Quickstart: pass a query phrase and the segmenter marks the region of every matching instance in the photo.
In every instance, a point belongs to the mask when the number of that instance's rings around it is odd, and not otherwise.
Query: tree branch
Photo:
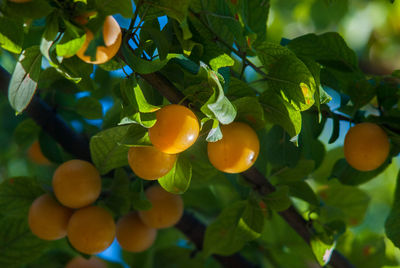
[[[70,128],[64,120],[58,115],[43,101],[36,95],[26,110],[27,114],[50,135],[57,142],[62,146],[65,151],[77,158],[89,161],[91,160],[88,140],[77,134],[74,130]],[[202,247],[206,226],[193,216],[187,213],[185,213],[175,227],[181,231],[195,246],[199,251]],[[257,267],[238,254],[228,256],[220,256],[214,255],[213,257],[225,267],[234,268],[255,268]],[[170,94],[166,93],[172,89],[172,85],[167,83],[165,78],[153,74],[145,76],[149,83],[154,86],[164,85],[165,93],[171,98],[175,100],[180,100],[177,92]],[[9,73],[0,66],[0,91],[7,95],[8,86],[10,79]]]

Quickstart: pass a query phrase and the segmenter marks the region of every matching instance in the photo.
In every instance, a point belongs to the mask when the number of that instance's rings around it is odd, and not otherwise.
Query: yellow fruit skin
[[[175,163],[176,159],[176,154],[167,154],[160,151],[153,147],[131,147],[128,153],[128,161],[131,168],[134,173],[139,177],[146,180],[155,180],[167,174],[173,167]]]
[[[93,256],[88,259],[82,258],[84,257],[78,256],[80,257],[76,257],[69,261],[65,267],[66,268],[107,268],[107,264],[103,261],[98,258]]]
[[[101,179],[98,171],[92,164],[86,161],[74,159],[66,162],[59,166],[54,173],[52,183],[55,195],[59,201],[61,203],[65,206],[72,208],[81,208],[90,205],[99,197],[101,190]]]
[[[38,141],[35,141],[29,148],[27,153],[28,153],[29,158],[35,163],[41,165],[50,165],[51,163],[43,154],[41,150],[40,145]]]
[[[52,196],[48,194],[44,194],[34,200],[34,201],[30,207],[28,217],[28,223],[31,230],[33,234],[44,240],[55,240],[60,239],[66,236],[67,232],[67,228],[68,222],[73,212],[71,209],[64,207],[57,202]]]
[[[212,165],[219,170],[228,173],[239,173],[244,171],[251,167],[255,162],[258,156],[260,146],[258,137],[254,130],[251,127],[244,123],[239,122],[235,122],[228,125],[222,125],[221,130],[223,137],[222,139],[216,142],[209,142],[207,146],[208,157]]]
[[[68,238],[72,246],[79,251],[86,254],[96,254],[101,252],[108,248],[112,243],[115,237],[115,224],[112,216],[106,209],[96,206],[91,206],[77,210],[72,216],[68,224],[67,233]]]
[[[360,123],[349,129],[346,135],[344,143],[344,154],[347,162],[355,169],[362,171],[370,171],[375,169],[382,165],[388,157],[390,149],[390,145],[388,137],[382,128],[375,124],[371,123]]]
[[[84,61],[88,63],[95,64],[101,64],[106,62],[115,56],[119,49],[121,45],[122,39],[122,33],[118,23],[112,16],[108,16],[105,20],[103,28],[103,34],[104,42],[105,46],[98,46],[96,52],[96,59],[92,61],[90,56],[86,56],[85,53],[90,43],[94,37],[92,32],[88,31],[86,33],[86,37],[85,41],[83,45],[77,53],[77,56]]]
[[[171,104],[162,108],[156,112],[156,118],[157,120],[155,125],[149,129],[149,136],[154,147],[163,152],[169,154],[176,154],[185,150],[195,143],[199,134],[199,123],[195,114],[189,109],[181,105]]]
[[[132,252],[141,252],[147,250],[154,242],[156,237],[157,231],[156,229],[149,227],[142,222],[136,212],[133,212],[126,215],[119,220],[117,224],[116,234],[117,240],[120,245],[124,250]]]
[[[175,195],[168,192],[159,186],[155,185],[150,187],[146,190],[146,195],[148,199],[152,204],[152,208],[148,210],[139,211],[139,216],[143,223],[150,227],[159,229],[171,227],[179,221],[183,214],[183,210],[184,208],[182,199],[179,195]]]

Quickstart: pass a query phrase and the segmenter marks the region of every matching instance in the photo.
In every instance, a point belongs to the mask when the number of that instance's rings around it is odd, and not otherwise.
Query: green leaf
[[[239,10],[247,31],[251,33],[255,33],[256,37],[251,38],[250,42],[252,43],[255,41],[252,39],[256,39],[257,43],[264,41],[266,37],[267,29],[267,24],[268,16],[270,5],[270,1],[260,0],[253,0],[251,1],[239,1],[240,6]]]
[[[149,2],[151,6],[165,12],[166,15],[175,19],[180,22],[183,22],[187,15],[188,10],[189,6],[191,0],[151,0],[147,2]]]
[[[299,181],[303,179],[313,171],[315,166],[315,161],[302,158],[297,162],[296,166],[292,168],[288,168],[276,175],[276,182],[279,183],[284,183],[288,182]]]
[[[264,128],[266,123],[264,117],[264,110],[259,102],[258,98],[254,97],[243,97],[232,102],[236,108],[237,112],[237,116],[236,120],[245,122],[252,126],[255,129],[260,129]]]
[[[47,133],[45,131],[41,131],[39,135],[39,139],[40,147],[42,152],[45,157],[53,162],[61,164],[61,163],[65,162],[65,158],[63,156],[63,150],[61,146]]]
[[[31,178],[27,177],[14,177],[16,178],[11,178],[4,181],[0,184],[0,214],[10,217],[20,217],[25,218],[28,214],[29,208],[34,200],[39,196],[44,193],[43,189],[41,188],[36,179]]]
[[[388,160],[378,168],[374,170],[365,172],[357,170],[350,166],[345,159],[342,158],[337,161],[334,166],[331,174],[330,178],[337,178],[342,184],[349,185],[359,185],[367,182],[374,178],[384,171],[388,166]]]
[[[279,211],[283,211],[287,209],[291,206],[292,203],[289,197],[289,187],[287,186],[279,186],[276,190],[276,191],[267,195],[263,197],[263,200],[266,204],[266,206],[274,210]]]
[[[336,220],[341,220],[347,222],[348,224],[355,225],[361,223],[364,217],[368,207],[370,201],[370,197],[362,190],[356,187],[352,186],[341,185],[340,183],[334,182],[329,185],[324,189],[318,192],[324,204],[321,208],[321,212],[320,219],[324,222],[330,222]]]
[[[295,146],[295,144],[289,140],[289,137],[283,129],[278,126],[274,126],[266,135],[264,133],[261,143],[261,147],[265,149],[261,152],[266,155],[268,161],[272,164],[278,166],[283,166],[294,167],[300,159],[301,153],[301,148]]]
[[[162,60],[159,59],[149,60],[142,59],[139,55],[136,55],[137,50],[133,51],[132,50],[127,42],[123,42],[122,48],[122,52],[128,66],[132,68],[133,71],[138,73],[141,74],[148,74],[153,73],[160,70],[167,64],[170,59],[181,56],[178,54],[168,54],[166,58]]]
[[[119,141],[121,145],[122,144],[128,146],[133,146],[152,145],[152,144],[149,137],[147,129],[140,125],[136,124],[130,124],[128,129],[123,139]]]
[[[256,95],[256,89],[252,88],[249,84],[241,80],[231,76],[228,90],[226,94],[229,97],[234,97],[238,98],[243,97],[255,97]]]
[[[52,12],[53,11],[53,7],[51,7],[47,0],[33,0],[28,2],[22,3],[14,3],[10,1],[7,2],[7,12],[16,17],[20,17],[34,19],[38,19],[46,16]]]
[[[139,112],[144,113],[151,113],[156,111],[161,108],[160,107],[152,105],[151,104],[147,102],[139,85],[138,83],[134,88],[134,90],[136,101],[138,106]]]
[[[91,157],[95,165],[101,174],[103,175],[115,168],[122,167],[128,165],[127,156],[129,148],[125,146],[120,144],[120,141],[124,139],[127,133],[130,126],[119,126],[117,127],[111,128],[100,132],[92,137],[90,141],[90,145]]]
[[[145,113],[135,112],[135,113],[129,116],[125,117],[120,121],[120,125],[127,124],[138,124],[143,127],[145,128],[149,128],[153,126],[156,122],[156,114],[154,113]]]
[[[0,218],[0,267],[20,267],[22,265],[30,262],[42,255],[49,245],[49,242],[40,239],[32,234],[28,226],[27,218],[23,218],[17,219],[8,217]]]
[[[335,32],[330,32],[319,35],[311,34],[301,36],[290,41],[287,47],[300,57],[307,57],[319,62],[320,63],[325,66],[341,70],[345,69],[351,71],[358,70],[358,61],[355,52],[349,48],[341,36]]]
[[[259,99],[260,102],[263,106],[265,111],[264,115],[267,122],[280,125],[290,136],[290,138],[296,140],[301,130],[302,124],[302,117],[300,111],[297,110],[291,105],[282,99],[283,98],[274,92],[268,90],[263,92]]]
[[[33,142],[37,137],[41,128],[37,125],[33,119],[27,119],[18,124],[18,125],[14,131],[14,135],[13,136],[16,143],[22,146],[25,146]]]
[[[4,49],[17,54],[21,53],[24,36],[23,25],[22,21],[14,20],[10,18],[4,17],[0,17],[0,46]]]
[[[198,268],[202,268],[206,267],[206,262],[208,265],[208,260],[204,260],[201,256],[201,254],[198,254],[192,257],[192,249],[184,248],[173,245],[175,246],[170,246],[156,251],[156,258],[153,259],[155,263],[154,267],[161,267],[166,268],[183,267]]]
[[[102,118],[103,114],[102,106],[98,99],[97,99],[93,97],[85,97],[78,99],[78,100],[75,108],[77,113],[88,119],[97,119]]]
[[[159,184],[167,191],[174,194],[183,194],[189,187],[192,175],[192,166],[189,160],[181,155],[178,155],[177,159],[173,167],[169,173],[162,177],[158,179]]]
[[[212,126],[206,138],[206,141],[209,142],[215,142],[222,139],[223,136],[221,131],[219,121],[215,119],[213,119],[212,122]],[[206,118],[206,120],[209,120],[209,118]]]
[[[22,112],[29,104],[37,88],[37,82],[38,82],[41,69],[41,62],[42,56],[39,47],[35,46],[36,47],[31,47],[23,51],[17,63],[11,78],[8,91],[8,98],[10,103],[13,108],[18,113]]]
[[[128,176],[123,169],[116,169],[112,183],[110,189],[110,195],[106,197],[104,201],[106,206],[117,215],[123,215],[127,214],[130,210],[131,206],[131,200],[129,195],[129,191],[130,181]]]
[[[59,31],[59,22],[60,14],[58,10],[53,12],[48,16],[46,17],[46,21],[45,30],[43,34],[43,38],[48,41],[53,41],[56,37]]]
[[[226,54],[222,54],[215,58],[214,58],[210,61],[210,65],[211,67],[214,71],[218,71],[219,68],[226,67],[230,67],[234,65],[234,61],[230,56]]]
[[[271,43],[265,42],[256,48],[258,55],[266,70],[268,75],[265,80],[270,89],[281,95],[285,101],[289,102],[296,110],[304,111],[311,107],[314,103],[314,94],[316,90],[316,83],[312,74],[307,67],[295,54],[285,47]]]
[[[312,250],[318,261],[321,266],[325,266],[330,260],[334,249],[335,249],[336,243],[328,244],[316,237],[314,237],[310,242]]]
[[[136,210],[149,210],[152,206],[151,202],[148,200],[144,190],[143,184],[143,180],[141,179],[136,179],[135,181],[131,183],[130,188],[130,197],[132,205],[132,207]]]
[[[319,200],[312,188],[311,188],[307,182],[303,181],[296,181],[292,182],[285,183],[289,188],[289,195],[303,200],[314,206],[318,207],[319,205]]]
[[[385,222],[385,232],[387,236],[393,243],[397,248],[400,248],[400,170],[397,177],[396,185],[396,189],[394,195],[394,199],[391,210]]]
[[[86,35],[84,34],[80,36],[76,37],[77,36],[70,36],[67,31],[64,35],[60,42],[56,46],[56,52],[58,56],[65,57],[70,57],[76,54],[80,49],[84,43],[86,38]]]
[[[105,15],[113,15],[118,13],[122,15],[123,17],[127,18],[131,18],[133,13],[132,4],[130,0],[115,0],[111,1],[105,0],[96,0],[96,5],[98,9],[102,11]]]
[[[235,120],[236,114],[236,109],[224,94],[223,88],[220,82],[217,74],[211,70],[210,71],[206,65],[202,65],[202,69],[206,69],[208,73],[209,84],[213,85],[214,92],[205,104],[201,107],[201,111],[209,117],[209,118],[216,119],[223,124],[229,124]]]
[[[238,201],[223,210],[216,220],[207,227],[204,240],[203,249],[206,256],[213,254],[228,256],[240,250],[246,243],[259,237],[262,231],[264,222],[264,216],[258,205],[248,201]]]

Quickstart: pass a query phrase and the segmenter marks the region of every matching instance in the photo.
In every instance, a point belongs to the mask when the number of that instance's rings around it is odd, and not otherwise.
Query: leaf
[[[112,183],[110,189],[110,195],[106,197],[104,201],[106,206],[117,215],[123,215],[127,214],[130,210],[131,204],[131,200],[129,195],[129,191],[130,181],[128,176],[123,169],[116,169]]]
[[[323,202],[323,206],[321,208],[321,212],[320,219],[324,222],[330,222],[336,220],[341,220],[347,222],[348,224],[355,225],[361,223],[364,217],[368,207],[370,200],[370,196],[362,190],[356,187],[352,186],[341,185],[340,183],[334,182],[329,185],[324,189],[322,189],[318,192]]]
[[[213,254],[216,254],[226,256],[230,255],[240,250],[246,243],[259,237],[262,231],[264,222],[264,216],[257,204],[250,203],[249,201],[238,201],[223,210],[216,220],[207,227],[204,240],[203,249],[206,256]]]
[[[98,9],[102,11],[105,15],[113,15],[118,13],[122,15],[123,17],[127,18],[131,18],[133,12],[132,8],[132,4],[130,0],[115,0],[111,1],[105,0],[96,0],[96,5]]]
[[[288,136],[284,130],[278,126],[274,126],[266,135],[264,133],[261,143],[261,148],[265,148],[261,153],[265,153],[267,160],[272,164],[278,166],[283,166],[294,167],[300,159],[301,153],[301,148],[297,147],[290,141]]]
[[[56,52],[58,56],[65,57],[70,57],[76,54],[80,49],[84,43],[86,39],[86,35],[84,34],[80,36],[70,36],[68,30],[64,35],[60,42],[56,46]]]
[[[236,115],[236,109],[224,94],[222,86],[216,73],[209,69],[204,65],[202,65],[202,68],[207,70],[208,74],[209,84],[215,85],[213,87],[214,92],[205,104],[201,107],[201,111],[209,117],[209,118],[216,119],[223,124],[230,124],[235,119]]]
[[[318,207],[319,205],[319,200],[312,188],[311,188],[307,182],[303,181],[296,181],[292,182],[285,183],[289,188],[289,195],[303,200],[314,206]]]
[[[35,46],[36,47],[31,47],[23,51],[17,63],[11,78],[8,91],[8,95],[9,101],[14,110],[16,110],[18,114],[21,112],[27,107],[36,91],[38,81],[41,69],[41,62],[42,56],[39,47]]]
[[[236,121],[243,121],[249,124],[255,129],[261,129],[265,127],[266,123],[264,117],[264,112],[263,108],[259,102],[258,98],[254,97],[244,97],[236,100],[232,102],[236,108],[237,112],[237,116]]]
[[[27,177],[15,177],[3,181],[0,185],[0,214],[10,217],[20,217],[25,218],[28,214],[29,208],[34,200],[39,196],[44,193],[43,189],[41,188],[36,179],[31,178]]]
[[[123,139],[121,139],[119,143],[127,146],[131,146],[152,145],[149,137],[147,129],[140,125],[136,124],[130,124],[128,129]]]
[[[210,60],[210,65],[213,70],[216,71],[221,68],[224,67],[230,67],[234,65],[234,61],[230,56],[226,54],[222,54],[217,57]]]
[[[18,219],[7,217],[2,217],[0,220],[0,267],[19,267],[22,265],[30,262],[42,255],[49,245],[49,242],[40,239],[32,234],[28,226],[28,222],[26,217]]]
[[[319,62],[320,63],[325,66],[342,70],[344,69],[350,71],[358,70],[358,61],[355,52],[349,48],[341,36],[335,32],[329,32],[320,35],[312,34],[301,36],[290,41],[287,47],[300,57],[307,57]]]
[[[101,103],[96,98],[92,97],[85,97],[78,99],[78,100],[75,108],[77,113],[88,119],[97,119],[102,118],[103,114],[103,108]]]
[[[241,80],[231,76],[228,90],[226,94],[229,97],[234,97],[238,98],[243,97],[255,97],[256,95],[256,89],[254,89],[247,83]]]
[[[280,125],[289,135],[291,139],[297,139],[297,137],[300,133],[302,125],[302,117],[300,111],[297,110],[291,105],[282,99],[283,98],[274,92],[268,90],[260,95],[259,101],[265,110],[264,114],[266,122]]]
[[[130,188],[130,197],[132,205],[132,207],[136,210],[149,210],[152,206],[151,202],[148,200],[143,187],[143,180],[141,179],[136,179],[135,181],[131,183]]]
[[[316,83],[312,74],[307,67],[295,54],[285,47],[271,43],[265,42],[256,48],[257,53],[267,72],[266,82],[269,86],[269,88],[282,96],[284,100],[291,104],[296,110],[304,111],[311,107],[314,103],[314,94],[316,90]]]
[[[134,90],[136,101],[138,106],[139,112],[144,113],[151,113],[156,111],[161,108],[160,107],[152,105],[151,104],[147,102],[139,85],[138,83],[134,88]]]
[[[162,60],[159,59],[149,60],[142,59],[140,56],[135,54],[137,50],[133,51],[132,50],[132,49],[127,42],[123,42],[122,48],[122,52],[127,64],[133,71],[138,73],[141,74],[148,74],[153,73],[160,70],[167,64],[170,59],[181,56],[178,54],[168,54],[166,58]]]
[[[101,174],[103,175],[115,168],[122,167],[128,165],[127,155],[129,148],[125,146],[120,144],[120,141],[124,139],[127,133],[130,126],[120,126],[108,129],[100,132],[92,137],[90,141],[90,145],[91,157],[95,165]]]
[[[396,185],[396,189],[394,195],[394,199],[391,210],[385,222],[385,232],[387,236],[393,243],[397,248],[400,248],[400,194],[400,170],[397,177]]]
[[[260,0],[253,0],[251,1],[239,1],[241,16],[246,27],[246,30],[252,33],[256,34],[256,36],[251,38],[250,42],[252,43],[256,40],[257,43],[264,41],[266,37],[267,29],[267,25],[268,15],[270,7],[270,1]]]
[[[189,6],[190,0],[150,0],[151,6],[163,11],[166,15],[175,19],[180,22],[183,22],[187,15],[188,10]]]
[[[332,113],[333,124],[333,128],[331,136],[328,142],[328,144],[332,144],[333,143],[338,139],[340,131],[340,121],[338,115],[334,113]]]
[[[206,139],[207,142],[215,142],[222,139],[223,137],[222,133],[220,128],[219,121],[215,119],[213,119],[212,122],[212,127],[207,136]],[[208,119],[210,118],[205,118]]]
[[[283,211],[287,209],[291,206],[292,203],[289,197],[289,187],[287,186],[279,186],[276,190],[276,191],[267,195],[263,197],[263,201],[266,203],[266,206],[276,211]]]
[[[24,38],[22,21],[14,20],[10,18],[4,17],[0,17],[0,46],[4,49],[9,51],[12,53],[19,54],[22,50],[22,46]]]
[[[46,17],[46,21],[45,30],[43,34],[43,38],[48,41],[53,41],[56,37],[59,31],[59,24],[60,12],[57,10],[53,12]]]
[[[276,175],[276,182],[279,183],[283,183],[290,182],[299,181],[306,178],[306,176],[310,174],[314,169],[315,165],[315,161],[302,158],[297,162],[296,166],[292,168],[288,168]]]
[[[367,182],[376,177],[386,169],[388,165],[388,160],[378,168],[374,170],[365,172],[356,170],[349,165],[346,160],[342,158],[337,161],[334,166],[331,174],[330,178],[337,178],[342,184],[349,185],[359,185]]]
[[[14,17],[24,18],[37,19],[44,17],[51,13],[53,11],[53,7],[46,1],[44,0],[34,0],[36,1],[32,1],[21,3],[14,3],[10,1],[7,2],[7,12],[11,13]]]
[[[173,167],[169,173],[162,177],[158,179],[159,184],[167,191],[174,194],[183,194],[189,187],[192,175],[192,167],[190,161],[186,158],[181,155],[179,155]]]
[[[33,142],[37,137],[39,133],[40,129],[40,127],[32,120],[34,119],[27,119],[18,124],[18,125],[14,131],[14,135],[13,136],[16,143],[22,146],[25,146]]]
[[[312,250],[318,261],[321,266],[324,266],[328,264],[331,258],[333,251],[336,247],[336,243],[328,244],[316,237],[314,237],[310,242]]]
[[[45,131],[41,131],[40,135],[39,133],[39,138],[40,148],[42,152],[45,157],[53,162],[61,164],[61,163],[65,162],[65,158],[63,156],[63,150],[61,146],[47,133]]]

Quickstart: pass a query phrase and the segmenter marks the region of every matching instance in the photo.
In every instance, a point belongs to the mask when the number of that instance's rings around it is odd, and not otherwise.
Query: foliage
[[[45,156],[55,164],[81,157],[61,148],[57,142],[75,140],[60,132],[57,137],[47,135],[48,130],[36,118],[32,100],[42,100],[76,132],[88,140],[91,160],[102,176],[103,190],[97,204],[108,209],[116,220],[132,210],[147,210],[152,207],[143,191],[154,182],[144,181],[128,170],[127,154],[130,147],[151,145],[147,130],[155,124],[157,110],[171,102],[181,102],[191,108],[201,123],[200,137],[195,145],[179,155],[172,170],[157,181],[166,191],[183,196],[185,211],[191,213],[207,227],[200,242],[185,233],[184,220],[174,229],[161,230],[153,246],[144,253],[122,253],[123,261],[133,267],[223,267],[213,255],[227,256],[238,253],[250,263],[268,267],[308,267],[313,264],[329,266],[332,250],[338,250],[354,264],[373,268],[385,265],[399,265],[399,186],[398,155],[400,151],[400,94],[399,71],[391,70],[383,75],[371,74],[360,63],[360,51],[354,51],[343,36],[328,26],[346,16],[350,1],[188,0],[113,0],[33,0],[25,3],[0,1],[0,67],[12,72],[8,88],[8,103],[5,96],[0,98],[1,119],[0,126],[0,266],[14,267],[36,267],[56,263],[61,267],[75,254],[65,240],[50,242],[41,241],[30,233],[27,223],[27,211],[33,200],[44,192],[51,192],[51,179],[55,166],[36,166],[27,159],[25,151],[33,140],[38,139]],[[220,127],[235,121],[245,122],[256,130],[261,144],[259,156],[253,168],[241,174],[224,174],[213,167],[207,158],[206,143],[223,139]],[[380,125],[390,138],[391,150],[385,163],[376,170],[365,172],[356,170],[347,163],[341,150],[343,136],[351,123],[370,122]],[[116,56],[106,63],[94,66],[81,61],[75,55],[84,41],[86,28],[93,30],[95,37],[85,54],[94,56],[97,46],[102,43],[102,26],[107,15],[116,15],[123,30],[122,46]],[[318,34],[308,33],[297,36],[284,35],[281,28],[287,19],[297,15],[303,24],[307,10]],[[279,214],[288,222],[306,226],[308,245],[300,238],[305,236],[282,221]],[[77,23],[76,17],[93,10],[98,13],[85,26]],[[255,168],[262,175],[262,182],[253,178]],[[398,3],[387,3],[390,8],[400,10]],[[375,221],[379,227],[369,228],[368,221]],[[379,185],[376,191],[367,188],[375,183]],[[119,266],[108,262],[109,267]]]

